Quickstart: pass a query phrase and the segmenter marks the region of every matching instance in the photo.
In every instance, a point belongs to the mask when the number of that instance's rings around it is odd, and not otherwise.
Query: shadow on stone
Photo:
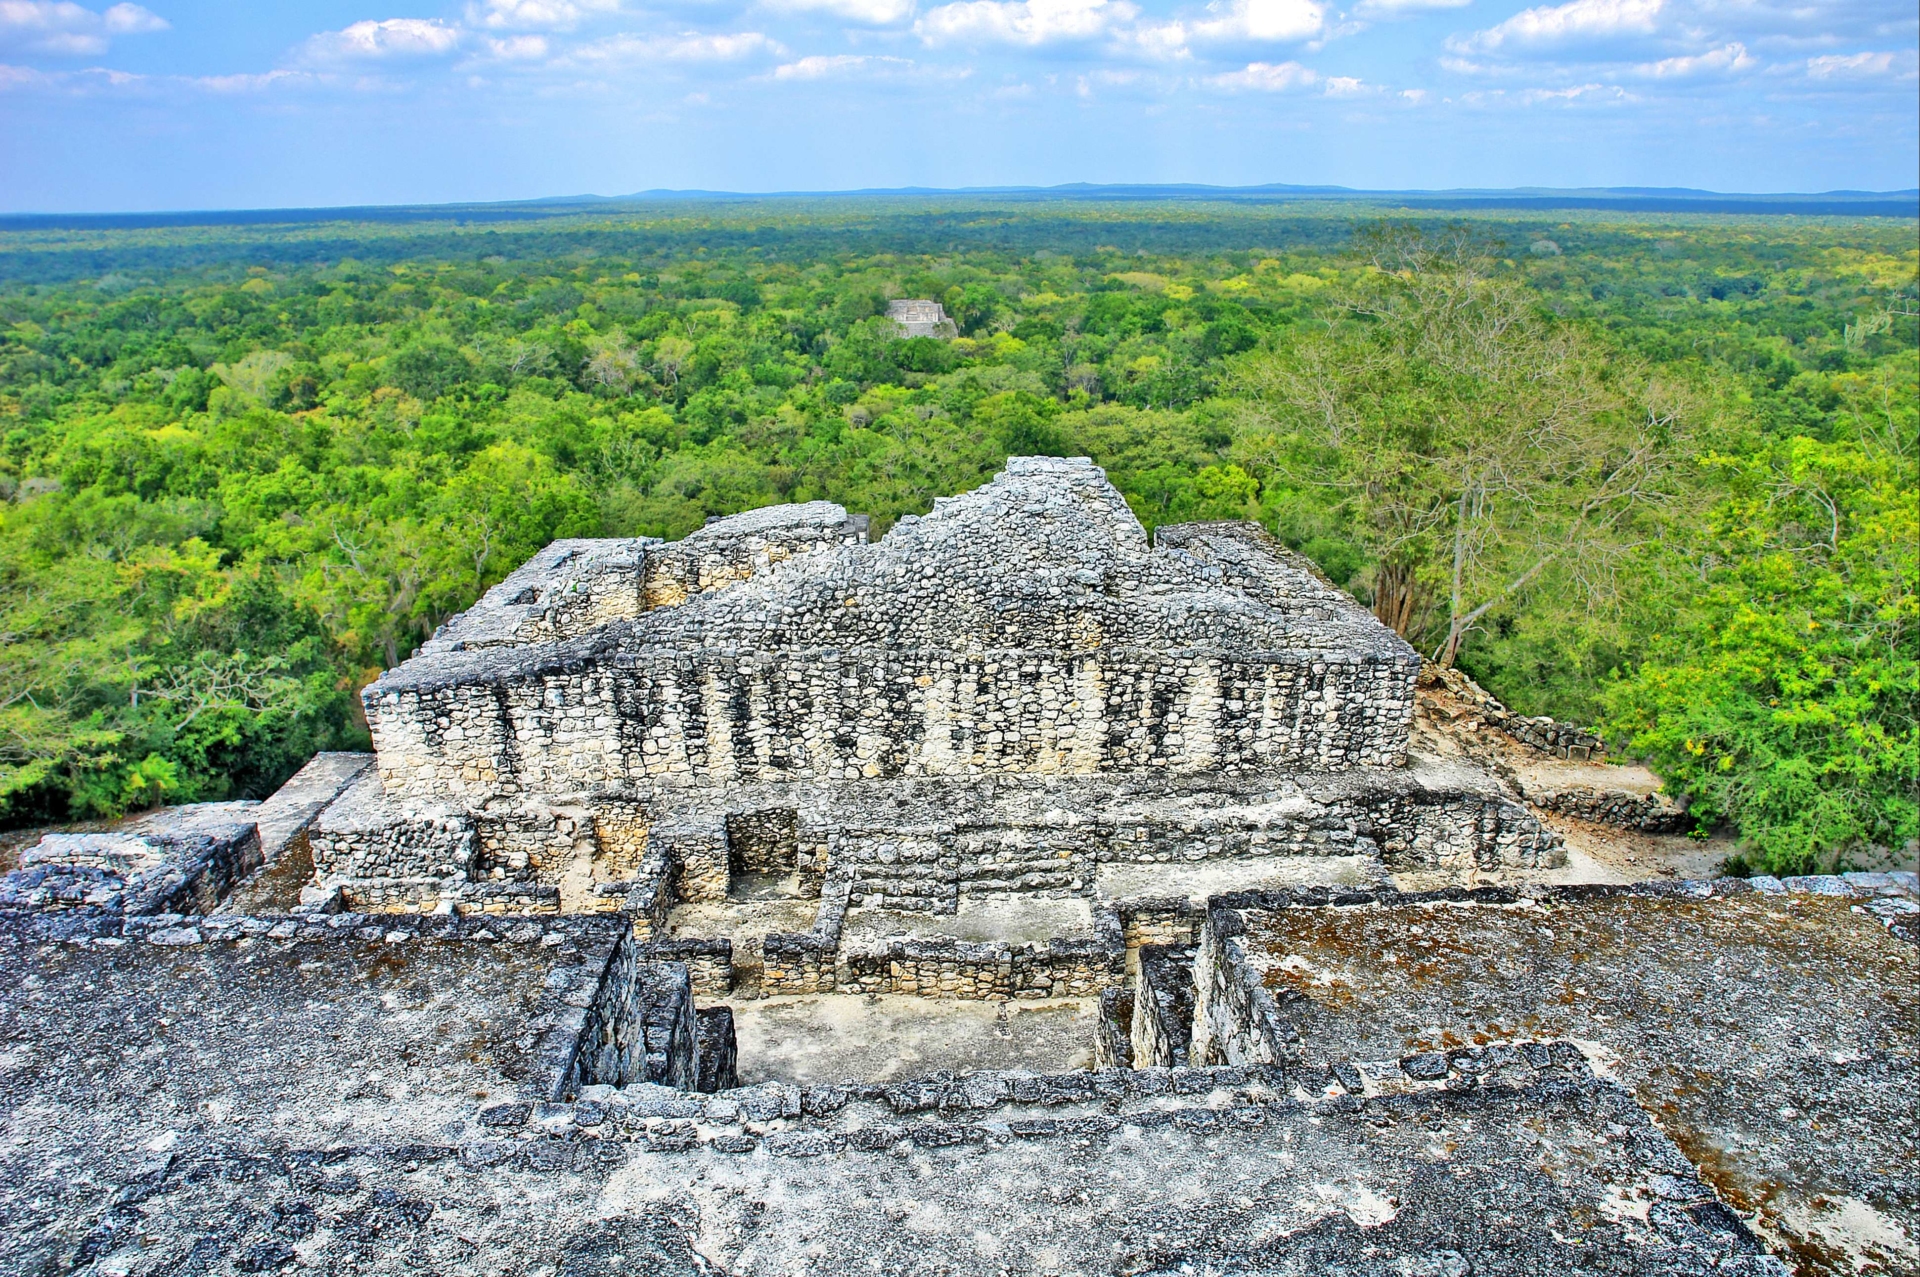
[[[627,1216],[595,1221],[574,1233],[565,1244],[559,1260],[558,1277],[717,1277],[721,1272],[692,1250],[688,1230],[694,1221],[680,1221],[664,1211],[635,1217]]]

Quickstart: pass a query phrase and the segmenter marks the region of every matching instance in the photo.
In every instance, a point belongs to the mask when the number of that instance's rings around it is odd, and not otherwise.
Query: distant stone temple
[[[925,337],[949,339],[959,336],[957,326],[946,314],[942,305],[937,301],[921,299],[893,300],[888,303],[887,317],[897,325],[902,338]]]

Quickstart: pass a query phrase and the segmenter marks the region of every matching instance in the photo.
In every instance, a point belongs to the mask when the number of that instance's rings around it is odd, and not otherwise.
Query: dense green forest
[[[1875,861],[1920,833],[1920,642],[1916,636],[1920,408],[1915,225],[1891,219],[1551,215],[1393,221],[1354,208],[767,202],[561,216],[512,225],[405,224],[0,233],[0,823],[21,824],[268,791],[315,749],[365,746],[356,691],[553,536],[683,534],[711,516],[775,502],[829,498],[887,525],[988,477],[1009,453],[1092,455],[1148,525],[1206,518],[1258,518],[1436,660],[1458,663],[1517,709],[1588,722],[1659,768],[1705,826],[1732,825],[1750,865],[1779,869]],[[882,312],[892,297],[940,298],[961,330],[954,341],[897,338]]]

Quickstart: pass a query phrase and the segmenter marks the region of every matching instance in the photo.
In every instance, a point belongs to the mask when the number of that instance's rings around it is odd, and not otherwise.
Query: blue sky
[[[1920,183],[1920,20],[1913,0],[1350,0],[480,0],[80,3],[69,0],[0,0],[0,208],[9,211],[256,207],[503,199],[693,187],[747,191],[1090,182],[1334,183],[1362,187],[1677,185],[1744,191],[1907,188]]]

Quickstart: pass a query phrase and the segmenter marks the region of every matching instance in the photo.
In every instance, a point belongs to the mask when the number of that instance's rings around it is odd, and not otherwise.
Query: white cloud
[[[1137,16],[1139,9],[1127,0],[965,0],[931,9],[914,27],[927,44],[954,42],[996,43],[1032,47],[1055,42],[1093,40],[1114,32]]]
[[[1409,89],[1400,91],[1399,96],[1411,104],[1419,105],[1425,102],[1430,96],[1429,90],[1421,89]]]
[[[170,29],[170,25],[164,19],[139,5],[130,3],[120,3],[112,6],[101,15],[106,29],[110,34],[135,34],[155,32]]]
[[[687,32],[676,36],[645,37],[630,35],[613,36],[576,49],[557,61],[572,66],[641,65],[665,62],[706,62],[733,61],[759,55],[779,56],[787,52],[784,46],[760,32],[714,33]]]
[[[1135,88],[1150,89],[1164,84],[1163,78],[1132,68],[1106,68],[1077,76],[1075,80],[1075,94],[1082,99],[1092,100],[1099,89],[1128,89]]]
[[[367,20],[352,24],[342,30],[315,35],[306,42],[303,50],[309,58],[321,61],[351,61],[405,59],[440,56],[451,52],[460,44],[463,34],[460,29],[437,19],[394,18],[383,20]]]
[[[620,0],[486,0],[468,5],[468,19],[471,24],[491,29],[564,31],[571,30],[589,14],[615,12],[620,8]]]
[[[262,73],[194,77],[188,82],[194,86],[217,94],[257,93],[284,86],[297,86],[321,82],[320,78],[308,72],[280,69]]]
[[[1353,10],[1355,14],[1365,17],[1389,17],[1404,13],[1459,8],[1469,4],[1472,0],[1360,0]]]
[[[1187,57],[1189,33],[1184,24],[1177,21],[1163,24],[1140,24],[1127,31],[1119,33],[1126,43],[1145,56],[1157,60]]]
[[[1218,2],[1211,8],[1222,16],[1213,20],[1195,24],[1194,33],[1202,39],[1269,43],[1305,40],[1321,33],[1325,20],[1325,8],[1314,0],[1233,0],[1230,6],[1223,9]]]
[[[1671,57],[1654,62],[1638,64],[1634,69],[1636,74],[1654,79],[1683,79],[1705,74],[1733,73],[1746,70],[1756,65],[1756,60],[1751,56],[1743,43],[1734,42],[1702,54]]]
[[[1888,75],[1893,69],[1894,54],[1887,52],[1862,52],[1850,55],[1833,55],[1813,57],[1807,60],[1807,73],[1811,78],[1820,79],[1847,78],[1866,78]]]
[[[1535,88],[1526,90],[1518,95],[1522,104],[1531,105],[1546,102],[1570,102],[1592,98],[1600,98],[1612,101],[1630,101],[1636,99],[1621,88],[1597,83],[1588,83],[1580,85],[1557,89]]]
[[[890,56],[844,55],[813,55],[775,67],[771,77],[777,80],[812,80],[863,75],[911,72],[917,66],[912,60]]]
[[[166,20],[137,4],[119,3],[99,13],[67,0],[0,0],[0,44],[22,47],[35,52],[76,55],[95,55],[105,52],[113,37],[169,30]]]
[[[767,7],[783,13],[820,13],[862,25],[883,26],[899,24],[913,16],[914,0],[767,0]]]
[[[503,38],[488,38],[485,43],[488,54],[495,59],[502,61],[532,61],[544,59],[549,51],[549,42],[543,35],[520,34]]]
[[[1320,80],[1318,74],[1294,61],[1278,63],[1253,62],[1240,71],[1210,76],[1206,82],[1216,87],[1233,91],[1281,92],[1310,87]]]
[[[1661,14],[1665,0],[1572,0],[1564,5],[1529,8],[1493,27],[1466,37],[1450,37],[1447,46],[1457,52],[1483,52],[1514,46],[1525,48],[1652,33]]]
[[[48,83],[49,77],[44,73],[33,68],[0,63],[0,91],[42,87]]]
[[[1324,82],[1324,93],[1328,96],[1355,96],[1375,91],[1360,79],[1353,77],[1325,77]]]

